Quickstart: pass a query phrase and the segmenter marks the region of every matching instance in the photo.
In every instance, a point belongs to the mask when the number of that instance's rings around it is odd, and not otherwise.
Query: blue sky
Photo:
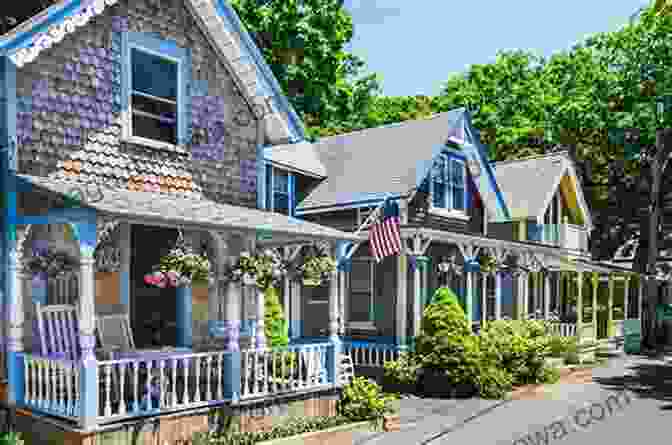
[[[345,0],[346,5],[353,15],[354,37],[348,49],[365,60],[370,71],[381,74],[383,93],[389,95],[437,94],[451,73],[466,71],[468,65],[491,62],[499,49],[527,49],[544,56],[567,49],[585,36],[598,32],[614,30],[627,23],[629,17],[640,7],[650,3],[646,0],[492,0],[483,2],[446,0]]]

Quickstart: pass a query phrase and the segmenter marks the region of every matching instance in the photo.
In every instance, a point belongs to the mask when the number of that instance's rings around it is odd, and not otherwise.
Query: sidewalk
[[[557,384],[528,387],[526,391],[516,391],[512,396],[512,400],[490,400],[476,399],[458,400],[411,398],[402,400],[400,413],[401,431],[394,433],[364,433],[355,438],[354,445],[378,445],[391,440],[387,445],[402,444],[447,443],[447,439],[451,438],[451,443],[460,443],[464,440],[470,440],[470,436],[459,433],[463,430],[473,431],[475,426],[481,424],[487,430],[480,434],[485,436],[483,442],[479,439],[476,443],[496,443],[502,441],[511,443],[511,439],[528,432],[534,424],[543,425],[559,417],[565,416],[587,401],[599,400],[605,397],[604,392],[598,383],[593,382],[593,377],[600,378],[622,375],[626,372],[626,359],[618,357],[612,359],[602,367],[565,372]],[[455,436],[459,436],[461,440],[454,441]]]

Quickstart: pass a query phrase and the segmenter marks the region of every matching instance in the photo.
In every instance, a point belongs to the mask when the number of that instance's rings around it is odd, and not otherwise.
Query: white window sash
[[[128,91],[124,92],[128,97],[128,109],[126,117],[126,125],[128,129],[128,137],[131,139],[145,140],[159,143],[177,146],[179,143],[180,134],[179,127],[179,103],[183,80],[182,75],[182,60],[171,57],[143,47],[136,44],[129,44],[128,56]],[[146,138],[138,135],[134,133],[132,116],[133,112],[133,102],[132,97],[134,93],[133,84],[132,54],[133,49],[168,61],[177,65],[177,72],[176,99],[174,103],[176,108],[175,117],[175,128],[176,140],[174,144],[163,141]],[[161,98],[156,98],[147,94],[141,94],[144,96],[155,100],[159,99],[172,104],[172,101]]]

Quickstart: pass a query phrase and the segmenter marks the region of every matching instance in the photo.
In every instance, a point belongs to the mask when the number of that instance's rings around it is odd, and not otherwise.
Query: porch
[[[244,250],[275,249],[288,261],[295,259],[305,245],[319,243],[334,257],[338,243],[353,237],[343,232],[265,212],[176,197],[162,197],[142,192],[111,191],[104,200],[86,208],[58,208],[58,198],[67,192],[69,185],[44,178],[28,178],[28,183],[17,181],[19,203],[14,232],[5,239],[7,266],[5,310],[9,336],[6,351],[9,405],[57,419],[75,429],[91,431],[127,420],[195,411],[225,405],[235,407],[339,389],[341,385],[340,372],[341,343],[338,336],[337,305],[340,300],[336,274],[331,278],[328,296],[328,336],[325,342],[294,344],[284,347],[270,347],[265,336],[265,296],[256,286],[228,279],[226,270]],[[151,252],[158,258],[164,245],[155,245],[147,233],[173,230],[174,237],[163,237],[163,244],[170,244],[179,230],[186,243],[206,253],[212,267],[209,283],[201,287],[188,285],[162,289],[140,284]],[[47,248],[67,253],[75,259],[73,270],[53,276],[35,273],[29,265],[39,249]],[[99,322],[112,314],[125,321],[105,341]],[[33,198],[47,198],[49,213],[28,217]],[[285,284],[296,289],[292,298],[301,299],[301,288]]]
[[[346,253],[350,264],[343,277],[348,286],[340,293],[346,296],[341,329],[348,341],[344,341],[344,349],[351,352],[355,366],[380,366],[411,346],[420,329],[423,311],[437,287],[446,285],[457,294],[476,332],[484,321],[504,319],[542,319],[551,321],[550,334],[576,338],[583,345],[606,339],[623,339],[623,319],[640,319],[643,290],[638,276],[624,269],[574,257],[566,250],[529,242],[517,242],[402,225],[402,237],[405,249],[402,255],[386,258],[377,265],[366,255],[366,235]],[[483,257],[494,259],[494,264],[487,268]],[[369,306],[360,304],[363,299],[370,300]],[[364,264],[371,264],[371,272],[365,270]],[[357,338],[347,337],[358,332]]]

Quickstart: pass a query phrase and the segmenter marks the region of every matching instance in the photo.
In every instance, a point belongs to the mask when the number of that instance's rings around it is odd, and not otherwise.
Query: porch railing
[[[60,359],[42,357],[29,354],[24,354],[24,404],[34,410],[61,417],[72,419],[77,419],[79,415],[80,392],[79,387],[79,380],[80,364],[76,362]]]
[[[390,344],[385,344],[369,342],[343,341],[343,353],[351,355],[354,366],[383,367],[385,362],[395,360],[399,358],[400,349],[398,345]]]
[[[193,353],[159,359],[123,359],[102,361],[98,362],[99,388],[99,409],[98,418],[99,422],[120,420],[121,418],[201,407],[230,400],[225,397],[225,387],[229,377],[225,371],[225,361],[232,353],[217,351],[219,352]]]
[[[302,344],[279,348],[267,348],[242,351],[241,392],[241,400],[315,389],[333,384],[328,379],[327,364],[329,350],[334,345],[327,343],[317,343],[315,344]]]
[[[576,325],[575,323],[551,323],[549,329],[549,334],[554,335],[565,337],[571,337],[576,336],[577,332]]]
[[[63,304],[74,304],[78,300],[79,290],[79,275],[78,271],[69,271],[49,279],[48,284],[48,304],[58,305]]]

